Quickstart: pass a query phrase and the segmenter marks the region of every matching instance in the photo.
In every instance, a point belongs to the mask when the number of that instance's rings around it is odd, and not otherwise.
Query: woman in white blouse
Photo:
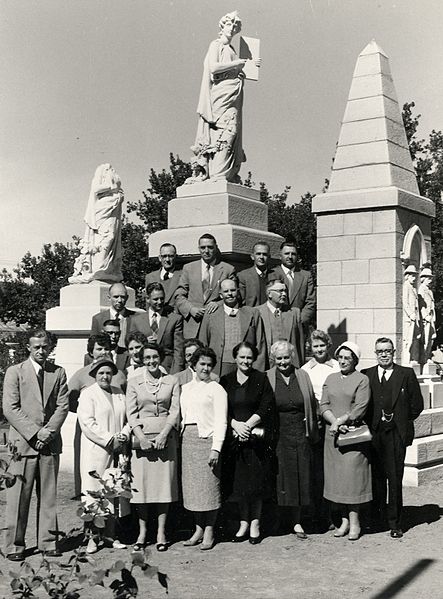
[[[180,399],[182,422],[182,479],[184,508],[194,512],[195,522],[195,532],[183,545],[192,546],[201,543],[200,550],[211,550],[214,545],[214,526],[221,503],[220,478],[220,455],[227,429],[227,393],[217,382],[211,380],[210,375],[216,363],[216,356],[213,350],[205,347],[197,349],[191,360],[191,365],[195,372],[193,380],[183,386]]]

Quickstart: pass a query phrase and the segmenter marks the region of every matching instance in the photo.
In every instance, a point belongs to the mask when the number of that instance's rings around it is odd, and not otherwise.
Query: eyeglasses
[[[378,356],[383,355],[389,355],[393,354],[395,350],[391,349],[384,349],[382,350],[375,350],[375,354]]]

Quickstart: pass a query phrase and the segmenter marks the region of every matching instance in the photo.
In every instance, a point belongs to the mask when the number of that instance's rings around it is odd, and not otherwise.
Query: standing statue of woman
[[[123,280],[122,268],[121,229],[122,219],[122,205],[124,197],[120,178],[112,166],[107,163],[99,166],[96,170],[92,183],[87,207],[84,219],[86,224],[85,234],[79,243],[81,252],[75,263],[73,276],[68,279],[72,283],[86,283],[92,280],[97,280],[107,282],[119,282]]]
[[[195,155],[193,162],[194,175],[188,179],[187,183],[205,180],[225,180],[236,183],[240,181],[238,173],[242,162],[246,160],[242,145],[242,115],[244,74],[243,70],[246,60],[239,59],[231,43],[232,39],[241,29],[241,21],[236,10],[223,16],[219,23],[220,33],[218,39],[212,41],[204,61],[203,76],[197,110],[199,119],[195,144],[191,148]],[[254,61],[257,67],[261,65],[261,58]]]
[[[421,355],[419,340],[421,336],[421,325],[417,291],[416,287],[417,271],[415,266],[411,264],[407,266],[404,272],[403,296],[403,334],[402,357],[402,364],[408,365],[412,362],[419,363]]]
[[[424,357],[427,362],[431,357],[433,344],[436,337],[436,326],[435,303],[432,289],[433,275],[432,270],[427,266],[422,268],[420,275],[420,283],[418,291],[418,298],[422,321],[423,331]]]

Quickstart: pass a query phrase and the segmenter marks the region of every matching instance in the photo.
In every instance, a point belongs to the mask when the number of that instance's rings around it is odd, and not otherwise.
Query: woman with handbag
[[[324,454],[324,497],[330,501],[340,505],[342,516],[341,526],[334,532],[334,536],[342,537],[349,533],[348,539],[352,541],[358,540],[361,531],[359,517],[360,505],[372,500],[371,471],[369,461],[369,443],[363,442],[371,439],[351,432],[350,425],[359,424],[365,416],[370,398],[369,378],[356,370],[361,353],[359,347],[354,343],[349,341],[340,345],[336,351],[335,356],[339,363],[341,373],[334,373],[328,376],[324,384],[320,408],[321,413],[326,422],[326,428]],[[361,436],[355,442],[340,446],[339,437],[346,437],[348,433],[350,438]]]
[[[212,371],[216,364],[216,354],[210,347],[197,348],[190,359],[190,365],[195,373],[191,381],[183,385],[180,398],[182,422],[182,483],[184,508],[194,513],[195,525],[195,533],[184,542],[184,546],[194,546],[200,543],[200,550],[211,550],[215,544],[214,528],[218,512],[221,505],[220,476],[220,454],[225,438],[227,426],[227,395],[223,388],[211,378]]]
[[[145,366],[129,380],[126,396],[126,406],[128,421],[133,433],[133,447],[131,463],[133,478],[133,497],[130,502],[135,504],[139,519],[139,535],[133,548],[137,551],[146,545],[148,504],[155,504],[157,511],[157,520],[158,524],[156,545],[157,551],[165,551],[169,548],[166,536],[166,521],[170,503],[178,501],[177,460],[177,431],[179,419],[179,386],[174,376],[164,374],[160,366],[164,356],[163,349],[155,343],[146,342],[140,352],[139,358]]]
[[[312,484],[313,456],[312,445],[320,440],[317,419],[317,403],[309,376],[304,370],[295,368],[293,364],[295,349],[289,342],[281,340],[273,344],[270,352],[276,366],[267,371],[268,378],[275,395],[277,418],[277,442],[276,447],[277,469],[277,502],[279,506],[290,509],[292,513],[293,530],[298,539],[307,539],[301,523],[301,507],[310,505],[312,501]]]
[[[81,490],[84,497],[84,504],[86,509],[94,503],[96,499],[89,493],[100,491],[102,487],[99,481],[88,473],[95,471],[102,477],[107,469],[117,464],[121,453],[129,439],[130,429],[126,422],[125,397],[121,389],[111,385],[112,379],[117,373],[117,368],[110,358],[101,358],[91,368],[89,374],[96,381],[91,386],[84,388],[80,395],[77,410],[77,416],[81,431],[80,473],[81,477]],[[115,516],[123,516],[129,514],[129,503],[124,499],[119,499],[115,507]],[[87,547],[86,552],[91,554],[97,552],[100,536],[96,529],[94,534],[90,537]],[[114,522],[107,522],[107,536],[114,537]],[[127,547],[116,538],[113,542],[113,548],[122,549]]]
[[[245,341],[234,347],[233,354],[237,366],[237,370],[222,377],[220,383],[228,393],[228,412],[229,434],[223,466],[225,493],[228,497],[228,501],[238,502],[240,517],[240,526],[232,541],[242,542],[248,539],[251,544],[257,544],[261,542],[260,520],[263,501],[272,494],[272,481],[271,470],[273,450],[272,445],[272,438],[275,404],[273,391],[265,373],[254,370],[251,366],[257,357],[257,348]]]

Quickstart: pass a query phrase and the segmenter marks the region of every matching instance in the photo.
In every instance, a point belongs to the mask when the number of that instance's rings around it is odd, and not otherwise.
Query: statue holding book
[[[258,68],[262,62],[260,58],[253,59],[239,58],[231,44],[232,39],[241,29],[241,22],[238,13],[235,11],[222,17],[219,23],[220,33],[218,39],[211,42],[204,61],[203,75],[197,111],[199,115],[198,127],[195,143],[191,148],[195,155],[193,175],[185,182],[190,183],[210,179],[211,181],[224,180],[235,183],[239,182],[239,171],[242,163],[246,160],[242,144],[242,122],[243,88],[245,76],[245,65],[249,62]]]

